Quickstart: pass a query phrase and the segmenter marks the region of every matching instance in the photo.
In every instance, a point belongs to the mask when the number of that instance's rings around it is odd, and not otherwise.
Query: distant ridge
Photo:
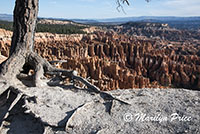
[[[0,14],[0,20],[9,21],[13,21],[13,15],[7,14]]]
[[[168,16],[142,16],[138,17],[124,17],[116,18],[100,19],[71,19],[61,18],[57,18],[49,17],[51,18],[40,17],[40,19],[50,19],[66,21],[72,21],[80,23],[100,23],[105,22],[105,23],[109,22],[114,23],[114,22],[119,23],[119,22],[124,23],[132,21],[144,21],[153,22],[162,21],[160,22],[165,21],[200,21],[200,16],[184,17]],[[0,14],[0,20],[12,21],[13,20],[13,16],[10,14]]]
[[[69,21],[81,24],[86,24],[103,25],[117,25],[129,22],[146,22],[161,23],[165,23],[169,24],[169,26],[174,28],[192,30],[196,30],[200,29],[200,16],[185,17],[167,16],[141,16],[139,17],[124,17],[118,18],[100,19],[75,19],[57,18],[47,18],[41,17],[38,19],[47,19],[63,21]],[[0,14],[0,20],[8,21],[12,21],[13,20],[13,16],[9,14]]]
[[[125,17],[117,18],[101,19],[97,20],[100,22],[121,22],[123,23],[133,21],[140,21],[149,20],[164,21],[191,21],[200,20],[200,16],[188,17],[183,17],[167,16],[142,16],[138,17]]]
[[[72,21],[79,23],[89,24],[94,23],[99,23],[99,21],[91,19],[72,19]]]

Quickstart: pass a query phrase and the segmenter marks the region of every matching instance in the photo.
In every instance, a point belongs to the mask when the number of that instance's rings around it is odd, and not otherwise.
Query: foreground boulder
[[[6,103],[0,107],[0,117],[2,129],[0,131],[1,134],[11,133],[14,134],[55,134],[53,133],[62,134],[66,134],[81,133],[85,134],[92,133],[102,134],[109,133],[111,134],[136,133],[200,133],[200,100],[200,91],[193,91],[182,89],[146,89],[116,90],[105,92],[105,94],[101,93],[95,93],[89,90],[83,89],[76,89],[72,86],[53,87],[47,86],[43,88],[29,87],[23,88],[22,92],[28,96],[18,102],[9,113],[8,117],[2,121],[3,114],[4,114],[13,98],[17,94],[11,92]],[[108,93],[130,104],[128,105],[116,100],[109,99],[106,93]]]

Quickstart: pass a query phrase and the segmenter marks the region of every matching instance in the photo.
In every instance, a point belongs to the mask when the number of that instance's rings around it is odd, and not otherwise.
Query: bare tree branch
[[[125,12],[123,6],[125,4],[127,4],[129,6],[130,5],[129,0],[116,0],[117,5],[117,9],[120,13],[120,7],[121,9],[125,14]],[[146,2],[150,2],[152,0],[145,0]]]

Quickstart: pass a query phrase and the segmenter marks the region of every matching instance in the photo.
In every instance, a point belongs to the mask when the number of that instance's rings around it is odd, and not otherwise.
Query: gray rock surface
[[[67,86],[65,87],[48,87],[38,88],[34,87],[30,88],[23,88],[23,92],[29,97],[26,99],[20,100],[10,113],[7,119],[2,124],[2,128],[0,132],[2,134],[10,133],[11,134],[67,134],[132,134],[136,133],[141,134],[152,134],[183,133],[196,134],[200,133],[200,92],[182,89],[141,89],[119,90],[110,91],[108,92],[114,96],[131,104],[132,105],[127,105],[116,100],[107,100],[104,94],[97,94],[87,90],[80,89],[76,89],[71,86]],[[6,104],[0,107],[1,115],[7,108],[9,104],[9,99]]]

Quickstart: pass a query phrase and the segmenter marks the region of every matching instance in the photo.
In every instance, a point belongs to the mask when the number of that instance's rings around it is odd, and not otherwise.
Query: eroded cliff
[[[133,36],[120,35],[110,31],[99,31],[86,35],[62,35],[46,33],[37,33],[35,40],[35,50],[43,57],[50,61],[61,60],[66,60],[67,62],[58,63],[57,66],[67,69],[77,70],[81,76],[90,79],[90,81],[99,87],[103,90],[124,89],[151,87],[180,87],[196,89],[200,89],[200,46],[186,41],[182,43],[159,40],[155,40]],[[12,33],[1,29],[0,32],[0,43],[1,55],[8,56],[11,38]]]

